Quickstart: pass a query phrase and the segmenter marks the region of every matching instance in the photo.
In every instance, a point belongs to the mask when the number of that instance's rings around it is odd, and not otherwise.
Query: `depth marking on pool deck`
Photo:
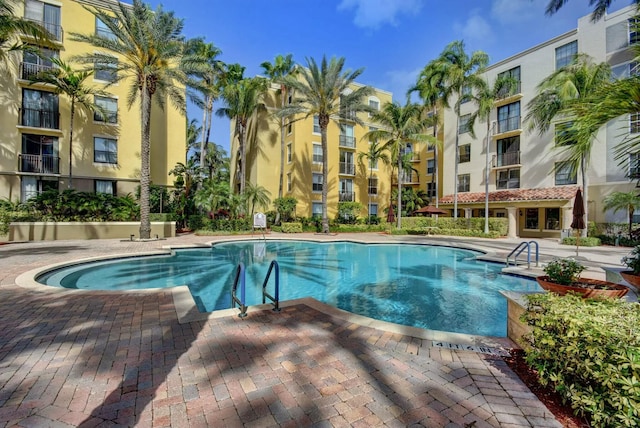
[[[440,341],[432,340],[432,346],[457,350],[463,350],[493,355],[504,357],[509,356],[509,353],[503,349],[480,346],[456,344]]]

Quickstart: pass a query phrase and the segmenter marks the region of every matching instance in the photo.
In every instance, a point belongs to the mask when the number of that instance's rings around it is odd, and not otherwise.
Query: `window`
[[[101,62],[95,61],[94,66],[95,71],[94,74],[94,78],[97,80],[114,83],[117,79],[117,59],[114,59],[113,62]]]
[[[374,109],[374,113],[370,113],[369,116],[370,116],[376,112],[379,111],[380,107],[380,100],[374,97],[370,97],[369,100],[369,106],[373,111]]]
[[[339,202],[351,202],[354,200],[353,185],[353,179],[340,179],[339,184]]]
[[[55,41],[62,41],[61,12],[61,7],[35,0],[25,0],[25,11],[24,16],[26,19],[40,23]]]
[[[319,123],[319,116],[315,115],[314,114],[313,121],[313,133],[316,134],[320,134],[321,132],[320,126]]]
[[[369,126],[368,130],[370,131],[368,132],[373,132],[378,130],[378,128],[370,126]],[[369,136],[369,142],[376,142],[377,140],[371,136]]]
[[[632,133],[640,133],[640,112],[638,113],[633,113],[629,115],[629,132]]]
[[[470,144],[465,144],[467,145],[463,145],[459,146],[459,155],[458,162],[461,163],[470,162]]]
[[[343,147],[347,147],[354,148],[355,144],[354,127],[351,125],[341,125],[341,133],[339,137],[339,145]]]
[[[637,44],[639,40],[640,42],[640,38],[639,25],[640,21],[638,18],[634,17],[628,20],[629,45]]]
[[[287,122],[287,135],[291,134],[292,132],[292,122]]]
[[[496,189],[516,189],[520,187],[520,168],[504,170],[497,171],[497,176]]]
[[[312,162],[316,164],[322,164],[323,160],[322,146],[319,144],[314,143],[313,146]]]
[[[632,179],[639,179],[640,177],[640,152],[635,152],[637,153],[630,153],[629,156],[629,178]]]
[[[321,217],[322,215],[322,203],[320,202],[313,202],[312,205],[312,216],[315,217]]]
[[[560,185],[572,185],[577,183],[577,175],[572,167],[571,163],[563,162],[557,162],[555,165],[555,184],[559,186]]]
[[[117,99],[100,96],[95,95],[95,104],[102,109],[102,113],[98,111],[94,112],[94,120],[98,122],[103,122],[113,124],[117,123],[118,119],[117,114],[118,108],[117,103]]]
[[[353,161],[354,152],[341,150],[339,154],[340,158],[339,170],[340,174],[344,174],[353,175],[355,174],[355,165]]]
[[[23,62],[21,66],[21,72],[20,77],[23,79],[28,80],[34,77],[37,73],[51,69],[53,65],[51,58],[59,58],[59,51],[45,48],[39,46],[39,51],[35,51],[25,50],[23,53]]]
[[[95,32],[96,36],[102,37],[110,40],[114,40],[115,39],[115,35],[114,34],[111,30],[103,21],[96,17],[96,28]],[[114,17],[114,23],[117,22]]]
[[[514,82],[509,82],[509,84],[504,87],[500,88],[496,98],[500,99],[505,98],[512,95],[520,92],[520,88],[521,74],[520,66],[519,66],[498,74],[497,79],[510,79]]]
[[[520,164],[520,152],[519,150],[520,136],[515,136],[497,140],[496,144],[497,152],[494,166],[498,167],[512,165]]]
[[[469,132],[470,132],[470,122],[471,114],[467,114],[460,117],[458,129],[458,134],[463,134]]]
[[[573,41],[569,43],[559,47],[555,51],[556,65],[556,69],[559,69],[572,63],[573,60],[577,54],[578,50],[578,46],[577,41]]]
[[[378,159],[370,158],[368,160],[368,168],[373,170],[377,170],[378,168]]]
[[[58,138],[49,136],[28,134],[22,134],[22,149],[19,156],[20,162],[19,167],[21,172],[46,173],[59,174],[59,161]]]
[[[21,125],[26,126],[53,129],[59,129],[59,112],[58,95],[50,92],[27,89],[23,89],[22,94]]]
[[[369,206],[369,216],[377,216],[378,214],[378,204],[376,203],[370,203]]]
[[[21,179],[21,190],[20,201],[25,202],[30,199],[45,191],[54,190],[58,191],[59,184],[57,179],[49,179],[44,177],[22,176]]]
[[[528,229],[538,229],[539,219],[539,212],[538,208],[529,208],[525,209],[525,228]]]
[[[520,128],[520,101],[502,106],[498,108],[498,132],[501,133],[512,131]]]
[[[545,229],[550,230],[560,230],[560,208],[545,208]]]
[[[95,193],[101,193],[105,194],[116,195],[116,182],[114,181],[100,180],[95,180],[94,183],[95,189]]]
[[[292,177],[291,173],[287,173],[287,191],[290,192],[292,191]]]
[[[312,176],[312,191],[315,192],[320,192],[322,191],[323,183],[323,175],[318,173],[313,173]]]
[[[427,162],[427,174],[434,174],[435,172],[435,159],[428,159]]]
[[[458,175],[458,181],[457,188],[458,192],[469,192],[470,190],[470,174],[460,174],[462,175]]]
[[[292,161],[292,143],[288,143],[287,146],[287,163],[291,163]]]
[[[471,87],[467,85],[463,85],[461,90],[460,99],[460,104],[463,104],[468,102],[471,101],[472,97],[472,92]]]
[[[574,122],[570,121],[555,124],[554,131],[554,139],[556,146],[567,146],[575,144],[575,140],[571,139],[571,128]]]
[[[429,182],[431,183],[427,183],[427,196],[431,198],[436,196],[437,188],[436,183],[434,182]]]
[[[368,179],[368,194],[371,195],[376,195],[378,194],[377,189],[378,191],[378,178],[376,177],[372,177]]]
[[[99,137],[94,137],[94,162],[98,163],[117,164],[117,140],[115,139]]]

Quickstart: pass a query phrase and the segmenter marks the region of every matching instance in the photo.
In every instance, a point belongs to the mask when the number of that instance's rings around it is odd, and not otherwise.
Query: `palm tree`
[[[32,47],[20,40],[20,35],[26,35],[32,37],[40,45],[48,45],[51,43],[50,34],[39,24],[35,22],[15,15],[13,4],[16,3],[22,4],[24,2],[19,2],[12,0],[0,0],[0,63],[6,63],[9,57],[9,53],[17,51],[32,49]]]
[[[374,165],[378,165],[379,162],[383,162],[385,165],[389,165],[390,161],[389,157],[386,152],[386,148],[379,144],[377,140],[370,140],[367,152],[358,152],[358,160],[361,166],[364,168],[364,159],[368,160],[369,168],[368,182],[370,183],[372,179]],[[371,216],[370,214],[371,210],[371,196],[369,193],[369,189],[367,189],[368,199],[368,222],[370,222]]]
[[[261,64],[261,66],[271,81],[280,84],[280,103],[279,108],[284,108],[288,94],[288,88],[284,82],[284,77],[296,74],[298,68],[292,58],[292,53],[285,56],[277,55],[272,63],[266,61]],[[281,142],[278,198],[283,197],[284,175],[285,143],[285,125],[286,117],[280,116],[280,136]],[[277,224],[279,221],[279,213],[276,219]]]
[[[591,18],[592,21],[595,22],[601,19],[605,15],[613,0],[590,0],[588,5],[593,6],[593,10]],[[569,0],[550,0],[546,7],[545,13],[548,15],[552,15],[559,11],[567,2]],[[633,0],[633,3],[640,4],[640,0]]]
[[[633,216],[635,211],[640,208],[640,195],[638,195],[637,191],[624,192],[616,191],[605,197],[603,201],[604,205],[603,206],[604,210],[611,210],[615,213],[622,210],[626,210],[628,214],[628,232],[630,236],[632,232]]]
[[[149,239],[151,230],[149,214],[150,158],[150,138],[151,108],[153,99],[163,109],[167,98],[182,112],[186,111],[185,95],[182,84],[186,82],[186,76],[181,66],[183,62],[184,44],[182,35],[183,21],[175,17],[173,12],[165,12],[160,6],[154,11],[140,0],[134,0],[132,5],[119,2],[107,9],[88,8],[110,31],[113,35],[71,33],[74,40],[88,43],[103,51],[82,56],[82,61],[101,70],[110,71],[114,76],[114,83],[127,79],[130,85],[127,101],[129,109],[139,100],[141,119],[141,137],[140,200],[141,210],[140,239]],[[122,61],[112,54],[116,53]]]
[[[300,69],[301,79],[290,75],[284,78],[285,85],[294,91],[295,96],[290,105],[284,107],[279,114],[283,117],[299,114],[304,114],[304,119],[313,116],[318,116],[321,138],[321,144],[323,157],[322,164],[323,181],[322,186],[322,233],[329,233],[329,225],[327,209],[328,174],[328,151],[327,130],[329,122],[333,119],[339,124],[347,120],[363,126],[362,120],[356,114],[360,112],[370,112],[371,108],[364,102],[364,98],[373,93],[373,88],[366,86],[360,86],[352,88],[353,82],[363,73],[363,68],[353,71],[344,69],[345,59],[332,57],[328,62],[324,55],[320,65],[312,58],[307,58],[307,67]]]
[[[250,218],[253,218],[254,211],[256,206],[265,208],[266,209],[269,205],[271,201],[270,197],[270,193],[267,189],[262,186],[255,184],[249,182],[245,190],[244,197],[245,202],[250,206]]]
[[[537,87],[538,93],[527,105],[529,111],[525,117],[531,129],[535,129],[542,135],[549,130],[551,124],[558,121],[571,122],[574,118],[579,117],[586,104],[590,103],[599,91],[611,81],[611,70],[609,64],[605,62],[595,64],[590,56],[583,54],[578,54],[571,64],[557,70],[543,80]],[[585,204],[588,204],[588,179],[587,170],[594,138],[599,126],[590,126],[582,125],[582,132],[576,132],[572,126],[565,127],[562,132],[556,132],[556,148],[568,154],[568,159],[560,164],[569,166],[574,174],[579,168],[582,176],[582,187]],[[585,208],[585,224],[588,220],[588,210]],[[582,234],[587,234],[585,229]]]
[[[189,54],[199,59],[194,67],[190,68],[189,73],[196,80],[190,79],[189,86],[201,94],[202,98],[197,97],[193,97],[195,103],[201,107],[203,111],[203,128],[202,137],[200,145],[200,165],[204,166],[206,155],[206,146],[209,141],[210,133],[212,126],[212,118],[214,102],[219,98],[221,89],[221,77],[224,71],[224,64],[216,57],[221,54],[221,50],[216,47],[211,43],[205,43],[203,38],[198,38],[188,41],[186,51]]]
[[[384,147],[391,152],[391,158],[396,161],[397,169],[397,228],[401,229],[402,187],[402,174],[406,169],[404,151],[407,143],[415,143],[432,141],[432,137],[423,133],[424,125],[421,120],[422,107],[417,104],[407,101],[406,106],[401,106],[398,102],[386,103],[379,112],[373,115],[372,120],[382,126],[382,128],[368,132],[365,136],[377,140],[385,141]]]
[[[91,112],[97,112],[99,116],[104,116],[105,112],[93,102],[92,96],[103,94],[103,92],[87,86],[85,83],[86,79],[92,75],[94,71],[85,71],[74,70],[69,63],[57,58],[50,58],[51,61],[54,66],[37,74],[30,80],[31,84],[38,83],[50,85],[55,93],[66,95],[70,101],[69,145],[69,164],[68,189],[72,189],[72,169],[74,120],[75,118],[76,104]]]
[[[195,192],[194,199],[194,203],[199,208],[208,211],[214,215],[221,209],[227,208],[230,192],[230,187],[228,182],[224,181],[220,181],[210,178],[204,180],[201,187]]]
[[[198,137],[202,131],[202,127],[198,126],[198,123],[196,119],[191,119],[190,122],[187,117],[186,139],[185,156],[185,161],[188,162],[189,151],[195,148]]]
[[[246,149],[249,120],[258,112],[265,109],[263,98],[267,85],[267,80],[263,78],[258,77],[243,79],[237,82],[229,84],[225,87],[222,93],[226,106],[220,108],[216,111],[216,115],[235,120],[235,133],[239,143],[239,163],[240,195],[244,194],[246,185]]]
[[[458,170],[460,113],[461,104],[469,100],[469,96],[475,91],[482,90],[486,84],[481,75],[488,63],[488,55],[482,51],[475,51],[469,56],[464,49],[464,41],[454,41],[443,50],[439,57],[426,65],[420,75],[420,79],[424,82],[423,87],[426,94],[431,98],[437,97],[444,107],[449,108],[449,99],[453,96],[456,100],[454,107],[456,118],[455,155],[456,159],[454,171],[454,218],[457,218],[458,182]],[[432,91],[428,90],[425,86],[432,86]],[[471,125],[469,130],[474,131]]]

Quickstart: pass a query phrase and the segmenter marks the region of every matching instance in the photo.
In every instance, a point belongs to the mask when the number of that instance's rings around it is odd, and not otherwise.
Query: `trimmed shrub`
[[[150,221],[155,222],[165,222],[176,221],[176,217],[174,213],[150,213]]]
[[[11,222],[27,222],[42,221],[42,218],[33,213],[28,212],[24,211],[4,211],[0,210],[0,235],[5,235],[9,233],[9,226]]]
[[[373,224],[369,225],[365,224],[341,224],[332,226],[332,230],[339,232],[350,232],[354,233],[361,232],[380,232],[386,230],[386,226],[377,224]]]
[[[601,242],[599,238],[595,237],[580,237],[579,245],[585,247],[593,247],[600,246]],[[574,236],[572,237],[566,237],[562,239],[561,243],[564,245],[571,245],[576,246],[576,237]]]
[[[208,217],[202,215],[196,214],[197,215],[192,215],[188,217],[187,222],[187,227],[191,230],[197,230],[202,229],[205,223],[208,219]]]
[[[593,427],[636,426],[640,425],[640,331],[637,327],[640,323],[640,305],[616,299],[595,300],[582,298],[576,295],[557,296],[553,293],[528,295],[528,308],[520,319],[532,327],[532,333],[524,337],[528,364],[538,371],[541,385],[550,384],[569,401],[572,407],[578,414],[589,417]]]
[[[440,217],[437,219],[434,217],[402,217],[402,229],[419,229],[425,227],[438,227],[442,230],[472,230],[484,232],[484,218],[459,218],[455,219],[451,217]],[[489,218],[489,231],[494,233],[490,233],[491,237],[507,236],[508,228],[508,219],[504,218]],[[459,235],[457,236],[480,236],[482,235]]]
[[[302,223],[298,222],[291,222],[289,223],[282,223],[281,227],[281,231],[284,233],[301,233],[303,232]]]
[[[251,224],[249,220],[241,218],[239,219],[228,219],[222,218],[220,219],[206,219],[200,229],[204,231],[226,231],[230,232],[245,231],[251,231]]]

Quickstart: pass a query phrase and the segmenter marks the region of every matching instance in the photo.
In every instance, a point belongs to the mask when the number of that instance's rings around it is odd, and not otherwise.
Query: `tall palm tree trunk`
[[[239,135],[240,155],[241,159],[240,166],[240,193],[242,196],[245,192],[246,178],[245,163],[246,165],[246,147],[245,134],[246,130],[245,126],[241,122],[239,129]]]
[[[149,202],[150,196],[150,126],[151,102],[151,95],[148,91],[146,82],[144,82],[141,91],[141,152],[140,203],[140,239],[149,239],[151,234],[150,217],[150,206]]]
[[[457,112],[456,121],[456,126],[455,133],[456,131],[455,144],[455,151],[454,158],[455,160],[454,171],[454,219],[458,219],[458,182],[459,160],[459,125],[460,117],[459,112]]]
[[[323,176],[322,191],[322,233],[329,234],[329,226],[327,205],[328,183],[328,161],[327,138],[327,133],[328,117],[325,122],[320,124],[321,128],[321,142],[323,157],[322,166],[323,170],[322,172]]]
[[[438,174],[439,170],[438,165],[438,144],[434,144],[434,167],[432,175],[432,183],[435,183],[435,207],[437,208],[439,203],[438,190],[439,186],[438,179]],[[436,122],[434,124],[433,135],[436,142],[437,142],[437,138],[438,114],[437,108],[434,108],[434,113]]]
[[[207,114],[207,120],[205,128],[206,130],[206,138],[202,152],[201,152],[204,156],[200,166],[204,166],[204,162],[206,161],[206,150],[207,144],[210,140],[210,136],[212,125],[212,120],[214,100],[212,96],[209,96],[208,98],[206,110]]]
[[[401,175],[402,167],[402,159],[401,152],[399,149],[398,154],[398,167],[397,200],[397,229],[401,229],[402,201],[401,203],[402,191]]]
[[[284,174],[285,148],[285,118],[281,116],[280,121],[280,160],[279,183],[278,198],[283,198]],[[281,84],[281,107],[283,107],[285,102],[285,96],[286,86]],[[277,210],[275,222],[279,224],[280,218],[280,212]]]
[[[73,126],[75,111],[75,100],[72,96],[71,100],[70,113],[71,118],[70,119],[69,144],[69,166],[68,189],[72,189],[72,164],[73,148],[72,144],[73,138]]]
[[[203,118],[202,137],[200,145],[200,166],[204,168],[205,156],[205,146],[206,142],[207,116],[207,107],[205,104],[205,108],[203,110]]]
[[[581,232],[582,237],[586,237],[588,232],[588,180],[586,164],[586,159],[584,154],[581,159],[580,165],[582,177],[583,197],[584,209],[585,215],[584,213],[584,218],[585,228]]]

